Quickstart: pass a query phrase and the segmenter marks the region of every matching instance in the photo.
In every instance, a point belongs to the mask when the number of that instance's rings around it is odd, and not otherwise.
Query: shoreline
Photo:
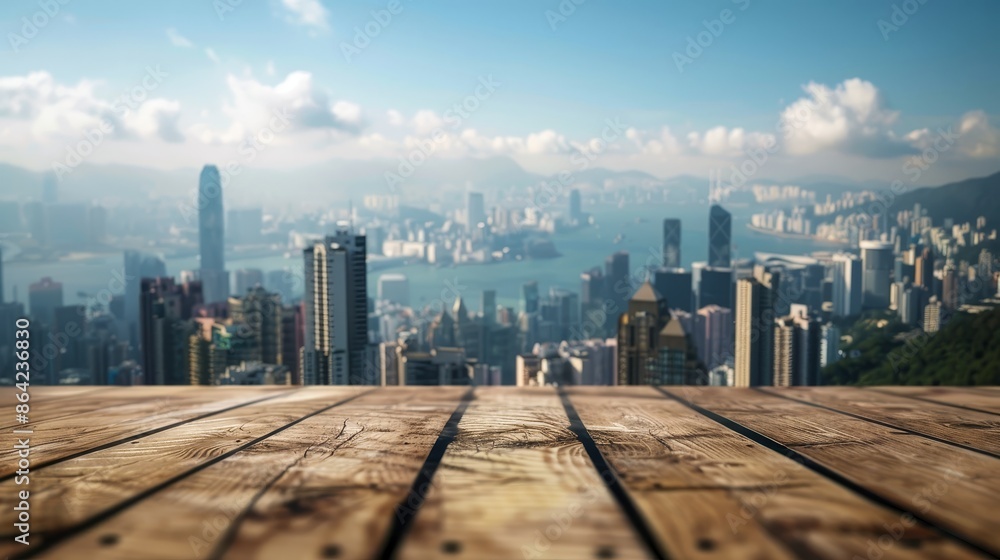
[[[792,233],[780,232],[759,228],[749,223],[745,226],[750,230],[756,233],[780,238],[791,239],[814,242],[815,243],[836,246],[848,246],[851,244],[846,241],[840,241],[822,238],[810,235]]]

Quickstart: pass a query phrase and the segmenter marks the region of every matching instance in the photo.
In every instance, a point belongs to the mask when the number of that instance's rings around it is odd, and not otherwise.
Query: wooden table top
[[[3,445],[0,557],[18,558],[191,559],[397,558],[401,559],[638,558],[840,559],[987,558],[1000,555],[1000,388],[885,387],[847,388],[568,387],[564,388],[456,387],[32,387],[28,425],[14,421],[15,390],[0,389],[0,401],[13,412],[3,422],[11,444]],[[30,485],[18,485],[18,459],[13,430],[30,429]],[[15,501],[20,491],[30,490],[30,545],[17,544]]]

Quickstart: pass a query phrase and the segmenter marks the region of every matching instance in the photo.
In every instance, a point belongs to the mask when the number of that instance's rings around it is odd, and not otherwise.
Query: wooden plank
[[[79,404],[80,408],[87,409],[77,414],[29,423],[29,427],[34,433],[28,436],[31,440],[31,461],[35,468],[140,434],[159,429],[202,416],[245,404],[252,401],[288,393],[295,390],[290,388],[234,387],[193,388],[189,390],[167,387],[138,389],[131,403],[128,392],[123,393],[121,400],[112,399],[117,405],[106,410],[92,408],[94,400]],[[7,448],[0,451],[0,481],[9,480],[16,470],[16,450]],[[76,410],[74,401],[65,401],[67,410]]]
[[[1000,419],[993,415],[941,405],[850,387],[790,387],[786,388],[762,388],[764,391],[817,404],[896,427],[982,451],[1000,457]]]
[[[482,387],[460,422],[458,435],[448,448],[424,502],[398,555],[399,559],[452,558],[483,559],[542,558],[648,558],[648,554],[638,536],[607,489],[576,436],[568,428],[568,418],[555,391],[547,388]]]
[[[985,391],[979,388],[930,387],[890,386],[868,387],[867,390],[904,396],[910,398],[938,403],[981,412],[995,414],[1000,414],[1000,395],[992,391]]]
[[[877,541],[894,524],[899,526],[898,540],[907,542],[907,546],[893,546],[879,553],[884,560],[910,558],[979,558],[978,554],[922,525],[904,526],[899,513],[869,502],[788,458],[751,441],[649,387],[618,387],[610,399],[606,387],[573,387],[569,391],[573,402],[588,430],[674,558],[816,558],[825,559],[867,557],[870,542]]]
[[[66,386],[31,385],[28,389],[30,395],[29,399],[36,399],[39,401],[53,401],[76,396],[81,396],[85,394],[107,389],[113,389],[117,392],[125,388],[123,387]],[[4,409],[12,407],[18,402],[16,397],[20,390],[10,386],[0,387],[0,406]],[[7,422],[9,419],[4,417],[1,421]]]
[[[121,405],[131,405],[146,399],[168,398],[186,390],[189,395],[196,395],[200,387],[182,386],[145,386],[132,388],[120,387],[94,388],[90,391],[79,391],[64,395],[49,396],[47,391],[29,390],[29,427],[42,422],[47,422],[71,416],[76,416]],[[0,431],[22,426],[11,417],[2,417],[0,421]]]
[[[31,479],[32,547],[44,545],[45,541],[80,529],[84,523],[109,514],[163,485],[168,485],[198,469],[253,443],[255,439],[360,392],[358,388],[341,387],[289,392],[275,398],[197,420],[136,440],[104,449],[33,471]],[[22,545],[13,543],[11,529],[5,529],[0,546],[0,555],[22,553],[27,549]],[[0,526],[13,528],[15,512],[5,507],[0,513]],[[0,495],[13,495],[17,488],[12,479],[0,483]]]
[[[1000,488],[1000,460],[926,439],[907,435],[896,430],[749,389],[713,388],[671,388],[671,392],[698,405],[732,420],[812,459],[872,493],[995,555],[1000,553],[1000,535],[992,518]]]
[[[466,389],[454,386],[432,391],[403,387],[384,388],[307,419],[182,480],[50,550],[47,557],[64,558],[69,554],[106,559],[161,558],[208,558],[226,549],[230,558],[314,558],[336,549],[338,558],[373,558],[392,519],[393,508],[401,501],[435,439]],[[149,519],[171,519],[171,523],[149,523]]]

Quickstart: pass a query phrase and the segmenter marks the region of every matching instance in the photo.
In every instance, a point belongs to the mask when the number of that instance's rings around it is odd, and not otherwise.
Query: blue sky
[[[107,143],[90,156],[93,163],[133,163],[162,167],[196,166],[207,155],[232,153],[247,136],[257,134],[277,106],[294,108],[292,130],[281,130],[258,164],[277,167],[305,165],[333,158],[398,158],[443,125],[447,135],[436,140],[435,157],[509,156],[533,170],[558,170],[574,150],[601,150],[600,166],[640,169],[665,176],[739,163],[752,147],[780,143],[771,176],[829,173],[849,167],[857,178],[892,178],[906,161],[930,147],[939,126],[966,131],[928,177],[959,178],[998,168],[996,115],[1000,114],[1000,35],[995,33],[1000,3],[933,0],[812,2],[748,0],[611,2],[606,0],[333,2],[328,0],[178,0],[157,3],[49,0],[59,13],[42,17],[45,0],[0,3],[0,27],[8,38],[0,56],[0,160],[39,169],[63,160],[67,148],[104,118],[117,95],[141,84],[150,66],[167,74],[135,109],[111,123]],[[479,79],[490,75],[499,85],[456,128],[441,122],[448,108],[474,94]],[[799,101],[815,109],[798,141],[777,132],[777,125]],[[367,25],[378,32],[348,60],[343,51]],[[596,144],[609,119],[616,119],[632,133]],[[701,32],[704,46],[679,69],[676,61]],[[28,39],[23,19],[50,20]],[[374,23],[373,11],[382,11],[399,6],[385,25]]]

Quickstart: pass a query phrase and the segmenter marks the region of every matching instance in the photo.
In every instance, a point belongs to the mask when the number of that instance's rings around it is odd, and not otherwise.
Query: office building
[[[698,308],[714,305],[729,309],[733,309],[733,269],[727,268],[704,267],[700,272],[700,282],[698,288]]]
[[[769,385],[773,382],[773,371],[774,301],[780,278],[778,274],[759,268],[753,278],[741,278],[737,283],[735,326],[735,386],[746,387]]]
[[[663,220],[663,267],[675,269],[682,267],[681,254],[681,219],[667,219]]]
[[[894,264],[893,245],[878,241],[861,241],[860,246],[862,254],[863,270],[862,284],[863,296],[862,304],[864,308],[873,309],[884,309],[889,307],[890,301],[890,293],[891,275],[893,271]]]
[[[863,277],[862,262],[857,256],[845,253],[838,253],[833,256],[831,271],[832,277],[832,290],[833,316],[847,317],[856,315],[861,312],[863,297],[862,287]]]
[[[608,303],[609,316],[616,317],[625,312],[629,306],[629,297],[633,291],[630,274],[629,263],[629,253],[625,251],[619,251],[605,258],[605,298]]]
[[[712,205],[710,209],[709,224],[709,244],[708,267],[729,268],[731,264],[732,223],[731,214],[719,205]]]
[[[194,307],[202,302],[201,284],[196,282],[177,285],[171,277],[143,278],[140,285],[140,339],[143,374],[145,385],[165,385],[188,384],[191,379],[188,358],[190,350],[188,346],[190,337],[194,332],[195,327],[190,321]]]
[[[695,372],[687,367],[688,346],[686,333],[678,320],[671,317],[667,300],[657,293],[650,282],[646,280],[630,299],[627,312],[619,317],[617,342],[618,362],[618,385],[633,385],[688,384],[692,382]]]
[[[653,284],[656,291],[668,300],[672,309],[678,309],[690,313],[694,310],[694,296],[691,272],[685,270],[681,268],[668,268],[664,267],[656,270],[653,275]]]
[[[697,349],[699,358],[710,371],[724,364],[733,357],[733,349],[734,323],[732,310],[714,305],[709,305],[698,310],[694,317],[693,341]]]
[[[217,167],[213,165],[206,165],[202,170],[199,181],[198,204],[200,265],[200,275],[205,303],[225,302],[229,296],[229,281],[224,262],[224,227],[223,194],[220,176]]]
[[[335,234],[304,250],[306,287],[304,300],[306,314],[304,360],[303,364],[304,384],[337,385],[374,383],[375,379],[367,379],[366,372],[373,371],[365,366],[365,348],[368,342],[367,327],[367,304],[366,237],[351,232],[345,224],[340,224]]]
[[[478,230],[481,224],[486,224],[487,218],[483,193],[479,192],[469,192],[467,196],[466,215],[467,225],[469,232]]]
[[[30,314],[33,319],[41,324],[51,326],[53,322],[55,309],[63,306],[63,285],[53,280],[49,277],[44,277],[40,281],[30,284],[28,297]]]
[[[238,331],[239,336],[252,338],[254,347],[259,349],[259,353],[249,360],[266,364],[283,364],[283,316],[280,295],[268,292],[258,285],[246,291],[242,296],[228,298],[229,317],[233,324],[245,325],[244,329]]]
[[[124,301],[124,316],[127,341],[135,353],[140,347],[139,323],[140,317],[140,290],[142,278],[158,278],[166,276],[166,268],[164,262],[156,257],[132,250],[124,251],[124,274],[125,278]],[[137,354],[132,354],[137,358]]]

